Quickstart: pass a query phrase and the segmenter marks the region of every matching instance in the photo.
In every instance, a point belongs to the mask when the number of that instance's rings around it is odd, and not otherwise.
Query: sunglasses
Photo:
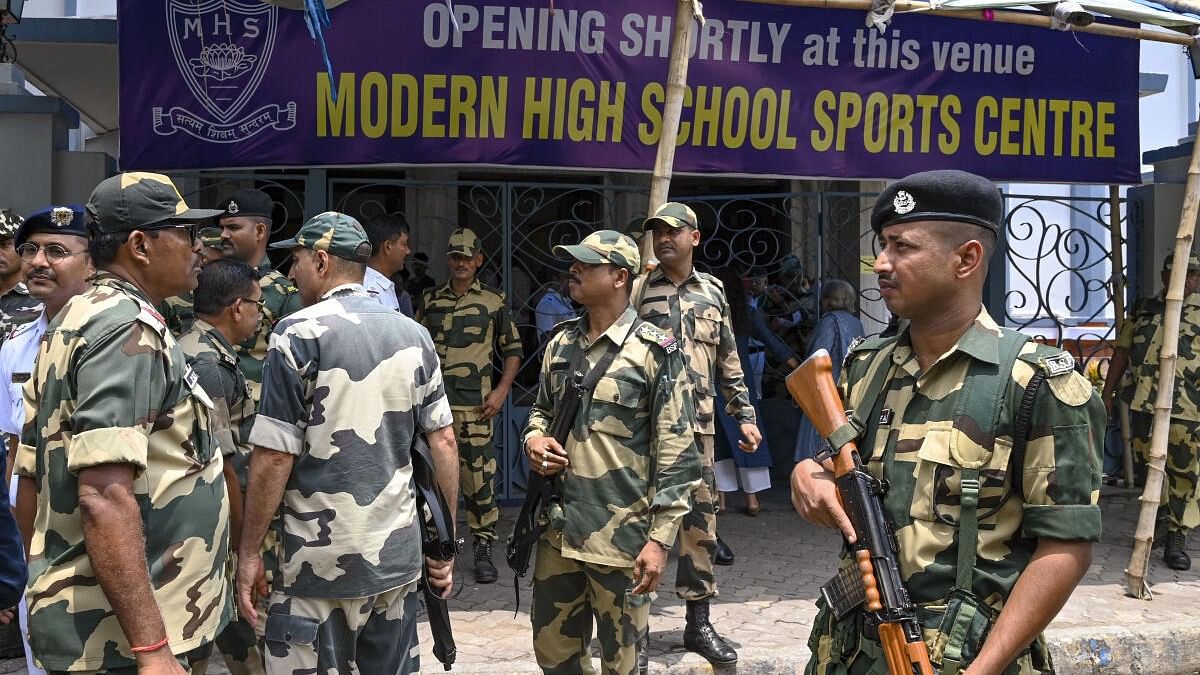
[[[169,229],[183,229],[189,237],[189,242],[195,244],[199,238],[199,226],[194,223],[169,223],[139,228],[143,231],[155,231]]]

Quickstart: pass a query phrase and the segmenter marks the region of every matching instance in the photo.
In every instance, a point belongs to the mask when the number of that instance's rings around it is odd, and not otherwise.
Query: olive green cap
[[[481,251],[481,244],[477,235],[470,228],[458,228],[451,233],[447,247],[447,254],[457,254],[472,257]]]
[[[648,230],[652,229],[656,223],[662,222],[672,228],[689,227],[696,230],[698,226],[698,220],[694,211],[686,205],[678,202],[667,202],[661,206],[644,222],[643,229]]]
[[[292,238],[271,244],[272,249],[289,249],[301,247],[317,251],[325,251],[331,255],[354,262],[365,262],[370,259],[372,248],[365,231],[357,220],[346,214],[330,211],[315,216],[306,222]]]
[[[1200,257],[1193,251],[1189,251],[1187,269],[1190,271],[1200,271]],[[1170,251],[1165,258],[1163,264],[1163,272],[1168,271],[1173,267],[1174,251]]]
[[[170,178],[162,174],[138,172],[129,172],[112,176],[99,183],[93,191],[86,206],[90,226],[104,233],[113,233],[133,231],[172,220],[194,221],[212,218],[222,214],[222,210],[210,209],[194,209],[189,207]]]
[[[563,258],[573,258],[585,263],[596,264],[610,263],[628,270],[634,275],[639,274],[641,261],[637,246],[631,238],[613,230],[600,230],[587,236],[577,245],[556,245],[553,250],[556,256]]]

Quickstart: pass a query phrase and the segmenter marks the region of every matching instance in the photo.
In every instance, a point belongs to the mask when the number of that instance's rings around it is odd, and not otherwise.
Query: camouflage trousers
[[[338,673],[342,675],[392,675],[420,672],[417,634],[418,580],[400,587],[374,596],[350,599],[295,597],[273,591],[265,629],[265,664],[268,675],[311,675],[315,673]]]
[[[977,656],[998,613],[986,605],[980,605],[955,589],[945,604],[927,605],[918,608],[918,616],[934,670],[941,675],[956,675],[965,670]],[[804,671],[805,675],[889,675],[890,671],[880,641],[866,634],[863,613],[855,611],[838,621],[822,599],[817,601],[818,611],[808,643],[811,657]],[[1054,670],[1049,651],[1043,636],[1039,636],[1003,671],[1003,675],[1052,675]]]
[[[702,482],[692,495],[692,507],[682,520],[678,537],[679,556],[676,577],[676,595],[685,600],[701,600],[718,595],[712,558],[716,544],[718,503],[714,467],[715,435],[696,434],[695,438],[702,455]]]
[[[593,564],[565,558],[561,554],[561,531],[551,529],[539,540],[534,571],[532,608],[530,614],[535,655],[539,666],[547,675],[590,675],[595,672],[591,662],[590,647],[594,622],[600,647],[602,671],[605,675],[629,675],[637,671],[638,638],[647,630],[651,595],[633,595],[632,569]]]
[[[211,654],[213,645],[210,643],[184,653],[175,655],[176,660],[186,673],[190,675],[205,675],[208,660]],[[137,675],[138,671],[136,665],[126,667],[92,671],[62,671],[46,670],[47,675]]]
[[[495,524],[499,517],[499,510],[495,502],[494,482],[497,466],[493,444],[493,425],[491,420],[483,421],[473,408],[452,408],[454,428],[460,459],[460,488],[467,514],[467,522],[474,538],[492,541],[496,540]]]
[[[1200,423],[1172,418],[1169,425],[1167,454],[1165,468],[1166,477],[1164,492],[1167,509],[1168,526],[1170,530],[1187,532],[1200,526],[1200,459]],[[1146,413],[1135,412],[1132,416],[1131,432],[1135,452],[1143,465],[1147,460],[1150,448],[1153,416]]]

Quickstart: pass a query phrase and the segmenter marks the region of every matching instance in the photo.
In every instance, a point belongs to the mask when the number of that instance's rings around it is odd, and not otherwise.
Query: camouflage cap
[[[1189,251],[1187,269],[1190,271],[1200,271],[1200,258],[1195,251]],[[1163,271],[1165,272],[1172,269],[1174,258],[1174,251],[1170,251],[1165,258],[1163,264]]]
[[[307,221],[292,238],[271,244],[272,249],[289,249],[301,247],[317,251],[325,251],[334,256],[354,262],[366,262],[370,257],[372,248],[365,231],[359,222],[351,216],[342,213],[330,211],[315,216]]]
[[[199,235],[202,246],[212,248],[222,248],[222,229],[219,227],[207,227],[200,230]]]
[[[478,237],[471,229],[465,228],[458,228],[452,232],[449,238],[447,248],[447,255],[454,254],[460,254],[465,256],[472,257],[481,251],[481,243]]]
[[[628,270],[635,275],[640,271],[640,256],[636,243],[629,237],[613,230],[600,230],[587,236],[577,245],[558,245],[554,247],[554,254],[562,258],[573,258],[585,263],[597,264],[610,263]]]
[[[690,227],[694,229],[698,228],[698,220],[694,211],[686,205],[678,202],[667,202],[658,208],[653,215],[646,219],[643,226],[644,231],[652,229],[656,223],[664,223],[672,228]]]
[[[105,179],[93,191],[86,207],[91,226],[103,233],[127,232],[171,220],[201,220],[218,216],[223,212],[215,209],[194,209],[189,207],[169,177],[160,174],[137,172],[121,174]]]
[[[13,238],[23,222],[23,218],[16,214],[6,210],[0,212],[0,239],[9,238]]]

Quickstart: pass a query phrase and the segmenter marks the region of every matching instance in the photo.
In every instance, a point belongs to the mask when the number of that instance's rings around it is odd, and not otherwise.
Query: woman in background
[[[855,314],[857,295],[852,285],[843,280],[833,279],[822,283],[819,297],[821,316],[809,342],[806,357],[821,349],[828,351],[831,357],[834,381],[838,381],[846,354],[852,341],[864,335],[863,325]],[[795,462],[814,457],[824,442],[809,420],[802,416],[797,434],[794,457]]]
[[[745,513],[754,517],[762,510],[756,493],[770,488],[771,455],[765,436],[755,452],[747,453],[737,448],[740,435],[738,422],[724,413],[726,401],[718,390],[717,417],[720,432],[716,436],[714,472],[720,500],[720,509],[725,510],[725,494],[742,490],[746,493]],[[761,426],[763,418],[760,405],[761,393],[752,374],[750,339],[754,338],[764,344],[771,357],[793,369],[798,363],[794,355],[780,338],[770,331],[761,312],[753,309],[750,305],[745,281],[735,268],[725,267],[715,275],[723,282],[730,309],[732,327],[748,393]],[[722,541],[718,543],[718,551],[727,550]]]

